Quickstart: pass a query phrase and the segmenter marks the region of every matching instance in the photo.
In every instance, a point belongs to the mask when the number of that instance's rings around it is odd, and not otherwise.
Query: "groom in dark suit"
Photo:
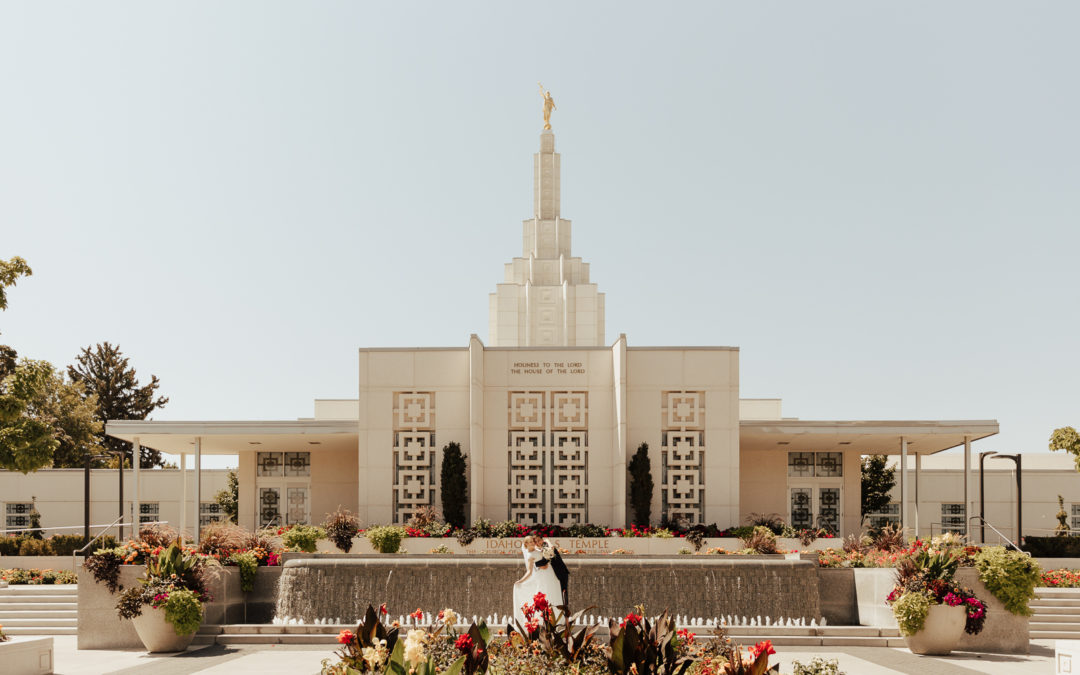
[[[560,584],[562,597],[561,604],[566,615],[569,616],[568,592],[568,584],[569,576],[568,569],[565,564],[557,547],[553,545],[550,541],[540,535],[534,535],[534,540],[537,546],[544,547],[551,547],[553,554],[550,563],[553,571]],[[538,565],[541,566],[548,563],[542,559]]]

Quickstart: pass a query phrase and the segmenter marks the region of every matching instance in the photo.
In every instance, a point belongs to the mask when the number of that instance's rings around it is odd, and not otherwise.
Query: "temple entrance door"
[[[818,480],[788,484],[789,499],[788,521],[796,530],[819,528],[826,529],[839,536],[842,519],[842,486],[839,480]]]

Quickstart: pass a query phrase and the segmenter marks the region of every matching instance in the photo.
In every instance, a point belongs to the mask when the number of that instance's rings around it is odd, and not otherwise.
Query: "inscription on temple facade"
[[[510,375],[579,375],[587,373],[583,362],[577,361],[521,361],[512,363],[510,370]]]

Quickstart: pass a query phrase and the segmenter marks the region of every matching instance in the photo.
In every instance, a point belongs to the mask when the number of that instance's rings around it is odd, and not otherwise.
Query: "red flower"
[[[382,603],[380,607],[380,613],[383,615],[389,614],[385,603]]]
[[[423,618],[423,613],[421,608],[417,608],[417,610],[409,615],[412,619],[419,621]]]
[[[460,635],[455,642],[455,646],[461,653],[467,653],[473,648],[473,641],[468,635]]]
[[[749,651],[752,657],[756,660],[763,653],[767,655],[772,655],[776,653],[770,640],[766,640],[761,642],[760,642],[749,648]]]
[[[351,631],[346,629],[341,631],[338,636],[337,641],[341,644],[349,644],[354,640],[355,636]]]
[[[642,619],[642,616],[638,615],[631,611],[626,616],[620,623],[621,626],[627,626],[625,625],[635,626],[639,625]]]
[[[546,598],[546,594],[539,592],[533,597],[533,608],[536,612],[543,613],[550,609],[550,605]]]
[[[538,631],[539,627],[539,622],[535,619],[531,619],[526,622],[525,627],[526,630],[529,635],[532,635]]]

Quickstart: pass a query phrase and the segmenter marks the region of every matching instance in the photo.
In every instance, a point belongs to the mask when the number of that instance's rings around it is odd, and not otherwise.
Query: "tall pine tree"
[[[118,346],[105,342],[92,347],[84,347],[76,358],[76,364],[68,366],[68,374],[73,381],[82,383],[87,393],[96,395],[98,404],[98,419],[104,423],[108,420],[145,420],[154,410],[164,407],[169,398],[155,395],[160,385],[157,375],[151,375],[151,380],[148,384],[140,386],[134,368],[129,365],[129,359],[123,356]],[[131,443],[107,437],[101,431],[101,444],[114,454],[122,453],[126,461],[131,459]],[[164,464],[161,452],[143,446],[141,453],[141,468],[150,468]]]
[[[643,442],[639,446],[628,467],[630,475],[630,500],[633,513],[632,523],[640,527],[646,527],[650,524],[651,512],[651,503],[654,485],[651,470],[651,463],[648,452],[648,444]]]
[[[442,505],[444,522],[456,528],[466,528],[466,512],[468,485],[466,473],[466,458],[457,442],[452,442],[443,447],[440,481],[440,485],[442,493]]]

